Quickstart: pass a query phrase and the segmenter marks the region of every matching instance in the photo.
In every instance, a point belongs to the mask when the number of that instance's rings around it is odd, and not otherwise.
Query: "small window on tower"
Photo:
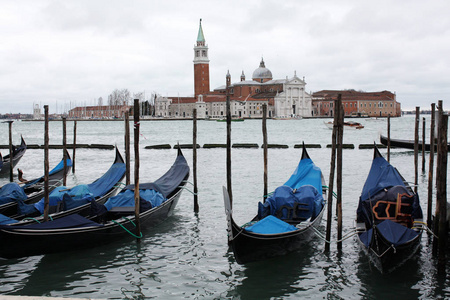
[[[202,50],[202,56],[205,57],[206,57],[206,50]]]
[[[199,57],[200,53],[200,51],[198,49],[196,52],[196,57]]]

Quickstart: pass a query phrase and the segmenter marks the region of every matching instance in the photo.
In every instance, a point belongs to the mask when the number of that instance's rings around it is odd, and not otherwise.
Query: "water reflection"
[[[315,251],[309,245],[301,249],[284,256],[257,262],[247,264],[234,271],[234,281],[239,282],[228,291],[227,296],[234,299],[261,299],[282,298],[294,294],[302,289],[301,284],[301,280],[309,277],[309,273],[305,271],[305,267],[310,265],[311,258]],[[234,269],[236,263],[231,252],[228,252],[228,256],[230,269]]]

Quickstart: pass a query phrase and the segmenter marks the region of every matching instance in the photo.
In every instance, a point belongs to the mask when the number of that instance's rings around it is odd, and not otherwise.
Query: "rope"
[[[35,221],[40,224],[41,222],[38,220],[34,218],[30,217],[25,217],[27,218],[23,218],[23,220],[31,220]]]
[[[337,199],[337,194],[333,191],[332,190],[332,195],[335,196],[333,197]],[[323,185],[322,188],[327,188],[325,189],[329,190],[329,186],[327,186]]]
[[[183,182],[191,184],[193,187],[194,185],[194,184],[186,180],[183,181]]]
[[[135,235],[135,234],[130,231],[125,227],[121,224],[115,220],[112,220],[112,222],[118,225],[127,232],[131,235],[136,238],[142,238],[142,232],[140,232],[140,236]],[[136,226],[133,221],[125,217],[122,218],[125,219],[129,221],[135,228]]]
[[[329,244],[331,244],[331,241],[326,240],[326,239],[320,231],[318,231],[318,229],[314,227],[310,227],[314,230],[313,231],[320,239]]]
[[[189,192],[194,195],[198,195],[198,193],[193,193],[195,192],[191,191],[185,187],[181,186],[178,187]]]

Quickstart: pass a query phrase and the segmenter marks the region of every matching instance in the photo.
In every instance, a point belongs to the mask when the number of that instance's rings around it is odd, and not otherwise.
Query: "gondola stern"
[[[117,163],[125,163],[125,162],[116,144],[115,149],[116,151],[115,155],[115,159],[114,164]]]

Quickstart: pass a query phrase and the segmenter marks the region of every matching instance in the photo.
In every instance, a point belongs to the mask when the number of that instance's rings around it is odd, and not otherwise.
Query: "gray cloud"
[[[262,56],[276,78],[291,77],[296,70],[298,76],[306,76],[308,90],[352,88],[369,91],[387,90],[395,91],[404,109],[411,109],[418,105],[428,109],[430,103],[441,99],[445,101],[450,96],[449,84],[450,20],[447,16],[450,6],[447,1],[374,1],[370,2],[346,0],[340,1],[232,1],[226,2],[204,1],[86,1],[25,1],[15,2],[0,0],[0,26],[4,29],[0,54],[0,113],[13,112],[30,113],[33,103],[49,104],[51,112],[56,110],[55,105],[91,103],[99,97],[106,98],[114,89],[128,88],[131,92],[156,91],[163,95],[193,95],[193,48],[197,35],[199,18],[203,18],[203,29],[209,46],[211,89],[224,84],[227,69],[235,82],[243,70],[249,79]]]

